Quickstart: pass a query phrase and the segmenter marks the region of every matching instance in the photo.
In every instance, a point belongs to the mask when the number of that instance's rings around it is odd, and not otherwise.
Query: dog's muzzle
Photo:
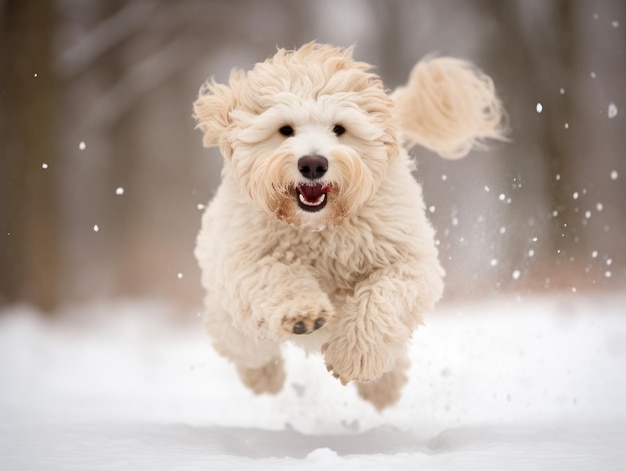
[[[333,187],[329,184],[324,184],[319,181],[326,173],[328,169],[328,161],[325,157],[317,155],[308,155],[301,157],[298,161],[298,168],[301,174],[306,180],[298,184],[296,188],[296,196],[299,207],[305,211],[312,212],[317,212],[324,208],[327,203],[328,198],[327,194]]]
[[[318,212],[326,206],[328,199],[327,193],[333,188],[330,184],[321,185],[321,183],[305,182],[297,185],[296,190],[296,196],[299,207],[305,211],[312,212]]]

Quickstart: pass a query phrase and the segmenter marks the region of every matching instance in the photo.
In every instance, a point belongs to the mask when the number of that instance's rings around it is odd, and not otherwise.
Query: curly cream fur
[[[295,51],[278,50],[275,56],[246,72],[234,71],[227,86],[210,81],[202,87],[193,109],[206,146],[219,145],[225,159],[222,183],[204,215],[195,253],[202,270],[202,282],[207,292],[204,322],[218,352],[234,362],[243,382],[257,393],[277,393],[284,382],[280,343],[288,340],[323,354],[328,369],[345,384],[356,380],[360,395],[380,409],[395,403],[406,380],[406,344],[426,313],[432,311],[443,290],[443,271],[438,261],[433,230],[426,217],[421,189],[410,174],[413,166],[398,137],[400,133],[416,141],[437,142],[437,151],[460,152],[459,133],[467,141],[491,136],[480,123],[473,127],[480,132],[471,136],[469,124],[462,132],[452,123],[448,138],[444,129],[426,125],[411,113],[404,97],[415,103],[422,93],[433,93],[433,88],[420,92],[413,78],[406,89],[395,94],[396,105],[368,64],[352,61],[352,50],[310,43]],[[325,207],[319,212],[304,211],[298,203],[297,190],[303,179],[298,169],[298,158],[307,155],[322,155],[328,160],[328,169],[319,182],[327,189]],[[278,129],[287,125],[293,128],[293,136],[282,135]],[[338,136],[332,131],[339,124],[346,132]],[[311,335],[295,335],[296,325]],[[445,102],[454,98],[450,93],[439,97]],[[468,76],[455,74],[456,80],[469,80]],[[468,122],[469,111],[457,121]],[[448,120],[455,121],[448,109]]]
[[[416,64],[412,71],[407,86],[397,89],[393,96],[396,103],[396,115],[405,139],[412,145],[421,145],[439,153],[443,158],[457,159],[465,156],[473,148],[480,144],[480,140],[488,138],[502,140],[506,140],[506,115],[502,105],[496,94],[492,79],[472,64],[463,60],[446,57],[428,57]]]

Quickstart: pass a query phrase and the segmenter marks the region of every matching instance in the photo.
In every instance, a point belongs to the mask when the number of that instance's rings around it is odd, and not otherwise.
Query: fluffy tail
[[[419,144],[438,153],[442,158],[457,159],[465,156],[472,148],[481,146],[481,140],[489,138],[506,141],[507,124],[506,113],[496,94],[492,79],[471,63],[459,59],[443,57],[439,58],[427,57],[414,66],[406,86],[398,88],[392,95],[395,102],[395,113],[405,140],[411,145]]]

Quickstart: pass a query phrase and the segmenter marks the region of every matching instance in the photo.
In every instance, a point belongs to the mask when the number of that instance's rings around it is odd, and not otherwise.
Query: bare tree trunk
[[[6,302],[30,301],[43,310],[51,310],[57,305],[59,298],[59,261],[57,228],[55,224],[57,217],[56,175],[58,170],[54,132],[54,107],[55,79],[52,74],[52,42],[55,13],[52,0],[8,0],[2,3],[0,34],[0,105],[3,111],[0,126],[0,140],[2,147],[2,157],[0,161],[0,182],[2,186],[0,205],[0,300]]]
[[[538,145],[536,150],[543,162],[543,175],[537,175],[542,178],[546,197],[546,212],[536,214],[539,219],[547,223],[547,241],[544,245],[546,266],[540,267],[535,277],[541,286],[563,287],[572,281],[571,259],[582,250],[584,242],[580,215],[576,213],[576,202],[573,198],[577,164],[576,141],[578,137],[566,130],[577,118],[575,106],[575,68],[577,61],[577,33],[574,26],[576,3],[568,0],[546,3],[544,14],[552,16],[546,23],[554,27],[538,26],[536,30],[531,31],[522,24],[522,10],[529,7],[522,2],[474,2],[495,17],[501,26],[502,44],[515,46],[514,56],[506,58],[499,44],[492,47],[499,50],[498,60],[512,65],[522,79],[517,94],[526,98],[526,122],[536,124],[520,131],[528,134],[527,140],[534,137]],[[536,103],[542,106],[535,111]],[[513,54],[507,49],[506,54]]]
[[[564,94],[552,103],[552,109],[548,116],[549,120],[544,137],[545,147],[548,154],[552,179],[552,196],[553,219],[551,239],[554,249],[557,253],[556,263],[560,266],[563,262],[562,257],[571,257],[580,250],[579,244],[582,230],[580,219],[574,212],[573,188],[570,182],[574,180],[576,176],[571,174],[570,166],[576,168],[572,159],[577,157],[575,153],[571,153],[569,147],[570,139],[556,138],[563,134],[565,123],[570,123],[576,118],[573,114],[573,92],[575,88],[571,78],[574,72],[574,66],[576,59],[576,37],[573,25],[574,14],[572,2],[565,0],[560,0],[557,5],[554,22],[556,35],[556,42],[553,60],[556,67],[556,80],[569,92]]]

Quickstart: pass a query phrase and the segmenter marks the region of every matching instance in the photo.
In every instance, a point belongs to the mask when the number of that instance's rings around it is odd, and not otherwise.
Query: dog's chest
[[[310,232],[299,232],[294,236],[282,238],[273,255],[281,262],[290,264],[294,263],[302,265],[304,269],[311,270],[324,290],[328,292],[339,290],[352,290],[356,283],[368,277],[371,272],[390,264],[398,257],[397,247],[384,241],[373,231],[367,227],[360,227],[359,230],[339,229],[327,229],[318,233]]]

